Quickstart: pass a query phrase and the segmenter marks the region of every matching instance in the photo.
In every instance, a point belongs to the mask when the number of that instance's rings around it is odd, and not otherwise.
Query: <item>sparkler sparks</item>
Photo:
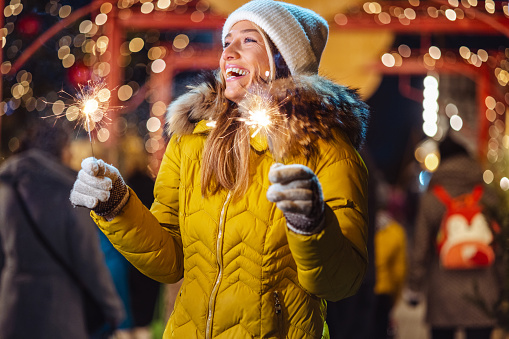
[[[210,118],[205,125],[213,129],[220,127],[219,138],[225,138],[235,133],[235,146],[246,142],[251,143],[248,139],[257,137],[255,144],[268,146],[273,155],[275,160],[279,161],[283,159],[287,152],[287,146],[291,138],[289,131],[287,111],[289,109],[283,107],[290,99],[290,93],[283,97],[282,93],[287,92],[282,90],[272,91],[271,85],[263,84],[256,85],[247,90],[244,99],[238,103],[238,112],[234,116],[226,118],[231,121],[240,122],[240,124],[229,124],[218,126],[218,121]],[[234,145],[227,151],[230,152],[236,150]]]
[[[261,132],[267,137],[276,138],[279,134],[283,133],[283,126],[285,126],[286,120],[286,116],[280,112],[280,108],[288,99],[284,99],[282,102],[276,103],[272,97],[268,93],[268,92],[261,89],[256,89],[252,92],[248,92],[245,99],[239,104],[242,116],[237,120],[242,121],[254,131],[250,137],[254,137]]]
[[[285,109],[281,109],[290,99],[288,93],[285,97],[281,98],[280,91],[274,95],[271,90],[272,88],[266,84],[252,86],[247,92],[243,100],[238,103],[238,115],[227,118],[241,123],[239,124],[233,124],[234,128],[227,128],[222,130],[226,134],[218,138],[223,138],[235,133],[237,139],[236,143],[251,142],[247,139],[257,137],[256,143],[262,145],[266,143],[276,160],[284,158],[286,150],[284,146],[288,143],[290,136],[288,126],[288,119]],[[206,125],[212,128],[216,128],[217,121],[213,120],[209,120]],[[228,152],[233,151],[235,147],[232,146]]]
[[[70,99],[73,103],[65,105],[66,109],[61,113],[54,115],[58,118],[65,117],[70,121],[76,121],[76,126],[80,126],[87,131],[91,145],[92,155],[94,155],[93,148],[92,131],[100,128],[112,120],[108,116],[108,112],[114,109],[122,108],[110,106],[109,100],[111,96],[111,91],[106,87],[105,83],[101,82],[97,83],[90,81],[85,85],[79,84],[76,95],[74,96],[64,91],[59,92]]]
[[[251,126],[255,126],[256,130],[250,137],[253,137],[259,132],[263,129],[269,128],[272,123],[269,113],[267,109],[261,109],[257,110],[248,110],[249,118],[241,118],[238,120],[244,121],[246,125]]]

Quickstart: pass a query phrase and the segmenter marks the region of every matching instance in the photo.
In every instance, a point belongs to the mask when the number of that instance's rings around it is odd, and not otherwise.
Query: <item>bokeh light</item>
[[[155,116],[161,116],[165,114],[166,113],[166,109],[167,107],[165,103],[161,101],[156,101],[152,106],[152,114]]]
[[[159,73],[163,72],[166,67],[166,65],[165,61],[161,59],[157,59],[152,63],[151,68],[152,72],[157,73]]]
[[[436,60],[440,59],[441,55],[441,52],[439,48],[435,46],[431,46],[429,49],[429,54],[432,58]]]
[[[187,35],[183,34],[180,34],[176,36],[173,42],[173,46],[178,50],[181,50],[187,47],[189,43],[189,38]]]
[[[456,105],[452,103],[450,103],[446,105],[445,110],[446,115],[450,118],[454,115],[457,115],[458,113],[458,109]]]
[[[61,7],[59,11],[59,17],[61,18],[65,18],[69,16],[71,14],[72,10],[71,6],[67,5],[65,5]]]
[[[155,132],[159,130],[161,128],[162,124],[160,119],[156,117],[152,117],[148,119],[146,125],[148,131],[151,132]]]
[[[105,142],[109,139],[110,135],[110,131],[106,128],[100,128],[97,133],[97,139],[101,142]]]
[[[167,9],[171,4],[171,0],[158,0],[157,3],[157,7],[161,9]]]
[[[439,162],[439,157],[434,153],[430,153],[425,157],[424,164],[427,170],[431,172],[434,172],[438,167],[440,160]]]
[[[89,20],[85,20],[80,23],[79,28],[80,33],[86,34],[91,32],[93,27],[93,23]]]
[[[423,131],[427,136],[431,137],[435,136],[438,131],[438,127],[436,123],[430,122],[424,122],[423,125]]]
[[[100,25],[98,26],[104,25],[107,21],[108,17],[107,14],[103,13],[101,13],[96,16],[95,21],[96,25]]]
[[[52,110],[53,114],[58,115],[62,114],[62,113],[65,109],[65,105],[63,101],[62,100],[58,100],[52,104]]]
[[[155,6],[154,5],[152,2],[146,2],[144,3],[143,3],[140,9],[141,13],[146,14],[147,14],[151,13],[154,9]]]
[[[501,177],[500,184],[500,188],[504,191],[505,191],[509,190],[509,179],[507,177],[503,177],[502,179]]]
[[[144,46],[144,42],[142,38],[136,37],[137,38],[133,38],[129,43],[129,50],[134,53],[141,51],[141,48],[142,50]]]
[[[457,15],[455,11],[452,9],[448,9],[445,11],[445,15],[447,19],[451,21],[455,21],[457,19]]]
[[[407,58],[411,56],[411,50],[409,46],[405,44],[401,44],[398,48],[398,51],[401,56]]]
[[[490,170],[485,170],[483,174],[483,179],[486,184],[490,184],[492,183],[494,179],[494,175],[492,171]]]
[[[453,130],[458,131],[462,129],[463,125],[463,121],[460,116],[456,115],[455,115],[450,118],[450,125]]]
[[[485,102],[486,106],[487,107],[492,110],[494,110],[496,106],[496,101],[492,96],[488,96],[485,98]]]
[[[118,96],[119,100],[123,101],[127,101],[128,100],[132,97],[133,93],[133,89],[128,85],[122,85],[118,90]]]
[[[387,67],[394,67],[396,62],[396,61],[393,55],[389,53],[386,53],[382,55],[381,60],[383,64]]]

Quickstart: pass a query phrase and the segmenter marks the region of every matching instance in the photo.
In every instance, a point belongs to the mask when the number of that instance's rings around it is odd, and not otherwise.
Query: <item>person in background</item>
[[[458,197],[465,194],[471,194],[475,187],[483,187],[483,171],[478,161],[473,158],[457,136],[448,135],[439,145],[440,163],[437,169],[433,174],[427,190],[422,197],[419,205],[411,251],[411,260],[409,270],[408,289],[404,291],[404,298],[411,305],[415,305],[422,300],[421,294],[426,296],[426,322],[431,326],[431,339],[453,339],[458,330],[464,330],[467,339],[489,339],[496,322],[488,313],[471,300],[478,291],[477,297],[488,305],[493,305],[498,298],[501,290],[500,261],[496,260],[494,265],[470,268],[449,268],[441,262],[442,255],[438,246],[440,238],[439,233],[447,208],[436,193],[435,188],[441,186],[450,197]],[[476,222],[475,228],[458,221],[467,219],[463,217],[456,222],[453,227],[447,227],[448,232],[454,231],[463,232],[455,236],[451,234],[450,239],[480,240],[478,236],[472,236],[480,224]],[[481,205],[493,207],[497,205],[497,197],[485,186]],[[472,242],[464,248],[463,255],[476,254],[476,247]]]
[[[114,329],[106,325],[99,334],[99,337],[107,337],[109,333],[114,333],[115,339],[134,339],[132,332],[134,326],[133,321],[133,317],[131,297],[131,288],[129,280],[129,273],[132,266],[113,246],[108,239],[103,233],[98,231],[98,234],[100,242],[100,248],[104,255],[106,265],[112,277],[116,292],[121,299],[125,316],[121,323],[118,324]]]
[[[84,294],[80,285],[57,260],[42,242],[47,241],[58,257],[65,261],[97,303],[99,309],[94,311],[102,313],[106,322],[114,328],[122,321],[124,315],[120,301],[101,253],[96,229],[85,211],[73,207],[67,199],[77,173],[66,166],[70,158],[69,144],[71,131],[65,128],[60,120],[50,122],[41,119],[28,130],[18,154],[9,157],[0,168],[0,238],[2,242],[4,261],[0,278],[0,338],[5,339],[17,338],[86,339],[91,335],[87,330]],[[39,237],[33,227],[37,227],[41,233]]]
[[[374,289],[376,297],[376,312],[373,339],[382,339],[395,338],[395,333],[396,329],[390,318],[391,312],[396,303],[400,297],[407,277],[407,239],[404,227],[399,223],[395,219],[389,212],[390,186],[382,180],[378,183],[376,216],[375,223],[376,227],[374,241],[375,251],[376,283]]]
[[[152,339],[151,326],[155,316],[158,298],[160,297],[161,284],[158,282],[144,275],[129,263],[129,271],[128,273],[131,308],[133,321],[131,333],[134,339]],[[153,177],[148,168],[148,157],[143,140],[139,137],[131,135],[124,140],[126,152],[130,156],[126,157],[124,166],[127,185],[135,191],[141,202],[149,209],[152,204],[154,199],[153,192],[155,182]]]
[[[361,284],[367,267],[368,173],[358,151],[364,141],[368,109],[355,92],[318,75],[319,62],[328,37],[328,24],[322,17],[307,9],[287,3],[269,0],[253,0],[233,12],[225,22],[222,35],[223,47],[219,70],[172,103],[169,109],[169,142],[158,173],[154,190],[155,201],[149,211],[124,181],[115,167],[95,158],[85,159],[70,197],[72,204],[92,209],[91,215],[116,248],[143,273],[163,283],[174,283],[184,278],[163,338],[329,338],[326,318],[326,300],[336,301],[355,294]],[[271,104],[271,126],[250,123],[257,104]]]

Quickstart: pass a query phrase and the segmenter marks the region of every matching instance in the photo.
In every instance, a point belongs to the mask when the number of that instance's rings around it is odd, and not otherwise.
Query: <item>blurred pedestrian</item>
[[[148,339],[152,337],[150,325],[154,319],[157,301],[160,296],[161,284],[138,271],[134,266],[130,265],[129,273],[130,296],[133,315],[133,334],[135,339]],[[147,162],[143,162],[144,166],[137,166],[134,171],[127,175],[126,183],[135,191],[143,204],[148,208],[152,205],[154,198],[153,196],[154,180],[150,175],[147,168]]]
[[[133,319],[133,315],[131,297],[131,288],[129,280],[129,272],[132,266],[113,246],[106,236],[98,230],[98,236],[100,240],[100,248],[104,255],[106,266],[107,266],[112,277],[116,292],[122,301],[123,310],[125,314],[124,319],[114,328],[107,326],[103,327],[99,332],[98,335],[103,337],[108,336],[109,333],[114,333],[116,339],[133,339],[132,332],[134,326]]]
[[[0,280],[0,339],[18,338],[59,339],[88,339],[86,303],[90,302],[97,307],[95,314],[102,314],[104,321],[115,327],[123,318],[122,308],[100,250],[96,228],[85,211],[73,207],[67,199],[77,174],[66,165],[70,158],[70,131],[64,128],[61,121],[39,120],[28,132],[22,143],[19,153],[8,158],[0,168],[0,237],[5,258]]]
[[[490,239],[491,230],[483,218],[471,219],[468,212],[464,210],[453,218],[447,219],[453,206],[446,205],[445,200],[458,199],[457,206],[469,206],[481,199],[481,205],[486,206],[496,206],[496,198],[483,184],[483,171],[478,161],[471,156],[461,141],[454,136],[449,135],[439,144],[440,165],[433,174],[427,191],[422,196],[417,216],[413,240],[409,273],[408,289],[405,293],[405,299],[412,304],[419,302],[422,294],[426,295],[426,321],[430,326],[432,339],[453,339],[457,330],[464,329],[467,339],[489,339],[496,321],[484,310],[473,302],[472,297],[476,297],[489,305],[494,305],[501,291],[499,271],[499,262],[490,263],[491,256]],[[486,243],[480,243],[486,235]],[[449,238],[447,245],[442,242]],[[484,192],[482,196],[474,192]]]
[[[391,319],[391,313],[396,303],[400,296],[406,281],[407,267],[407,240],[404,227],[398,222],[394,218],[389,211],[390,185],[384,182],[380,182],[379,184],[375,223],[376,227],[374,244],[375,250],[376,283],[374,289],[376,297],[376,312],[373,338],[380,339],[394,338],[396,329],[394,324]]]

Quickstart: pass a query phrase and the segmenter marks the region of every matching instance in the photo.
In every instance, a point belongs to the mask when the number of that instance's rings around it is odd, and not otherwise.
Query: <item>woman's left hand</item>
[[[267,196],[268,200],[276,204],[279,209],[282,210],[287,221],[287,226],[294,232],[308,235],[317,233],[321,231],[323,227],[324,203],[321,186],[316,176],[312,170],[304,165],[296,164],[287,165],[279,164],[274,164],[269,171],[269,179],[272,183],[267,192]]]

